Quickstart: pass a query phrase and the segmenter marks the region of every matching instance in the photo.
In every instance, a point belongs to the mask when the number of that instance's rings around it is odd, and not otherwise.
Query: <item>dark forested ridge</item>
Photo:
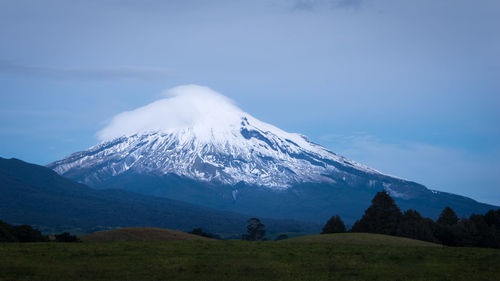
[[[39,229],[54,232],[69,230],[83,232],[91,232],[118,227],[151,226],[182,230],[188,230],[199,227],[211,232],[222,233],[220,232],[240,233],[245,227],[250,216],[224,211],[219,211],[208,208],[169,199],[142,195],[122,190],[96,190],[62,177],[50,169],[18,160],[0,158],[0,219],[12,224],[29,224]],[[318,224],[301,222],[290,220],[278,220],[261,218],[267,227],[269,232],[285,232],[289,231],[306,232],[318,232],[320,228]]]
[[[125,190],[143,194],[167,198],[204,206],[215,209],[241,213],[247,213],[259,217],[265,217],[279,219],[293,219],[318,223],[324,223],[332,214],[339,214],[348,226],[352,225],[369,205],[370,201],[377,192],[384,190],[384,186],[368,186],[369,177],[364,178],[356,184],[348,184],[341,181],[334,183],[304,183],[294,185],[285,190],[278,190],[249,185],[242,182],[233,186],[195,180],[173,174],[160,175],[140,174],[130,171],[110,178],[92,187],[97,189],[106,188]],[[432,191],[416,183],[408,182],[409,186],[405,186],[405,190],[412,194],[412,198],[394,198],[402,210],[415,209],[423,216],[436,219],[445,206],[451,206],[459,216],[469,216],[474,213],[484,213],[496,206],[481,203],[463,196],[442,192]],[[73,178],[71,174],[66,174],[71,179],[78,180],[78,176]]]

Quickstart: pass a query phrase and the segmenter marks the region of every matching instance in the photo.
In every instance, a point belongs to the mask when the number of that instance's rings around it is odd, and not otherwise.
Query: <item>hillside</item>
[[[209,232],[240,233],[246,232],[246,222],[251,216],[229,212],[221,211],[169,199],[143,195],[121,190],[96,190],[62,177],[50,169],[18,160],[0,158],[0,219],[12,224],[29,224],[43,231],[57,232],[67,230],[86,233],[120,227],[142,227],[147,226],[174,229],[185,231],[200,227]],[[268,228],[269,232],[296,231],[318,232],[320,225],[289,220],[276,220],[261,218]]]
[[[166,241],[189,240],[200,240],[209,241],[215,239],[212,239],[175,230],[156,228],[149,228],[146,227],[142,228],[125,228],[113,230],[96,232],[78,237],[84,242],[98,242],[121,241]]]

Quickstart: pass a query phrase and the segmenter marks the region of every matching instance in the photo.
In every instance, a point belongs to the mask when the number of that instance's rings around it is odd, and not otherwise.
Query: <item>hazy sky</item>
[[[0,0],[0,154],[43,165],[98,143],[97,134],[115,114],[148,104],[160,98],[165,89],[185,84],[195,84],[207,86],[233,99],[243,109],[259,119],[291,132],[298,132],[336,152],[385,172],[421,183],[430,188],[469,196],[477,200],[500,205],[500,0],[298,0],[239,1],[75,0]]]

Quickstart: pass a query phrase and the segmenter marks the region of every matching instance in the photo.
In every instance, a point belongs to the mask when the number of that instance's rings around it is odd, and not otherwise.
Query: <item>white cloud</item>
[[[232,100],[206,87],[195,85],[185,85],[173,88],[163,92],[167,97],[156,101],[152,103],[134,110],[121,113],[115,116],[108,125],[97,134],[101,141],[134,134],[139,133],[159,131],[168,132],[174,129],[185,128],[192,128],[202,130],[208,130],[218,127],[222,127],[230,121],[235,120],[235,115],[239,116],[242,112],[235,104]]]

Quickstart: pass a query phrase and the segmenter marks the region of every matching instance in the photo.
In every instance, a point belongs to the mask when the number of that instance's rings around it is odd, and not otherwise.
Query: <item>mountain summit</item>
[[[206,87],[191,85],[177,87],[168,91],[169,97],[162,99],[140,108],[117,115],[106,128],[97,134],[104,141],[86,151],[73,154],[67,158],[48,165],[61,175],[73,174],[85,171],[77,180],[88,184],[92,184],[105,178],[115,176],[131,170],[143,174],[174,174],[197,180],[233,185],[242,182],[248,184],[281,189],[303,182],[329,182],[334,183],[339,180],[345,181],[352,173],[346,173],[344,168],[353,169],[368,173],[378,174],[377,171],[331,152],[319,145],[310,142],[305,136],[286,132],[272,125],[262,122],[239,108],[228,98]]]

